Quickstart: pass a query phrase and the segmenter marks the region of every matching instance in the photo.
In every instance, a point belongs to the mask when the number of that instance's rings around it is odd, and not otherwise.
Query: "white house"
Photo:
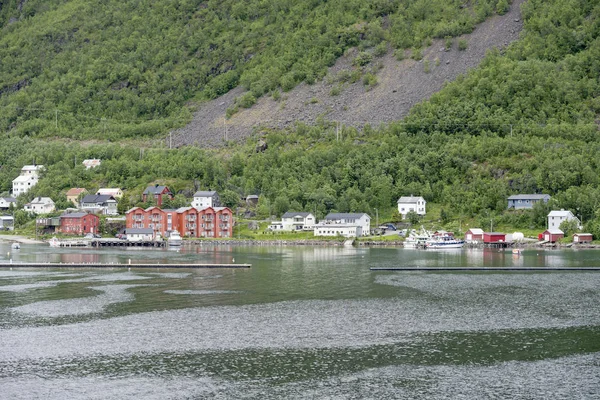
[[[32,187],[36,185],[39,179],[39,172],[45,167],[42,165],[25,165],[22,169],[20,175],[12,181],[13,185],[13,196],[15,197],[23,193],[25,193]]]
[[[0,197],[0,209],[9,209],[11,205],[16,206],[16,199],[12,197]]]
[[[192,207],[200,209],[207,207],[221,207],[220,197],[216,191],[199,191],[194,194],[194,199],[192,203]]]
[[[397,201],[398,205],[398,211],[404,219],[408,213],[412,211],[420,215],[426,215],[426,202],[424,198],[420,196],[412,196],[403,196]]]
[[[81,199],[80,206],[82,210],[98,214],[111,215],[118,215],[117,206],[117,200],[113,196],[109,195],[86,195]]]
[[[85,169],[95,168],[101,165],[101,160],[99,159],[86,159],[81,163],[87,168]]]
[[[322,220],[314,226],[314,236],[330,236],[357,237],[368,235],[370,232],[370,218],[368,214],[364,213],[330,213]]]
[[[287,212],[283,214],[281,221],[272,222],[268,229],[275,231],[290,231],[309,230],[313,230],[316,223],[316,220],[313,214],[308,212]]]
[[[548,229],[550,230],[555,229],[559,229],[561,223],[566,220],[573,220],[577,221],[577,225],[581,230],[581,222],[572,212],[567,210],[562,209],[559,211],[555,210],[551,211],[548,215]]]
[[[150,241],[154,240],[154,230],[151,228],[127,228],[126,231],[126,236],[128,241],[138,242],[143,241]]]
[[[119,188],[101,188],[95,193],[98,195],[108,195],[112,196],[117,199],[118,199],[122,198],[123,194],[122,190]]]
[[[36,197],[29,203],[25,204],[24,210],[37,214],[44,214],[49,213],[55,211],[55,204],[51,198],[47,197]]]

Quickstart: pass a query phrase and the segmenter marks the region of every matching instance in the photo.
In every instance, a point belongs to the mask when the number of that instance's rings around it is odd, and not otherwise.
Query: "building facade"
[[[20,175],[12,181],[13,190],[12,193],[14,197],[27,192],[32,187],[36,185],[39,179],[39,173],[43,170],[44,166],[42,165],[25,165],[22,169]]]
[[[0,197],[0,209],[9,209],[11,205],[14,207],[16,206],[16,199],[13,197]]]
[[[403,196],[397,201],[399,214],[402,215],[403,219],[405,218],[408,213],[412,211],[421,216],[426,215],[426,202],[424,198],[420,196],[414,196]]]
[[[330,213],[322,220],[314,226],[314,236],[332,236],[355,237],[365,236],[370,234],[370,216],[365,213]]]
[[[61,233],[76,235],[83,235],[89,233],[98,233],[100,219],[97,215],[90,213],[70,213],[68,214],[64,214],[60,216],[60,225],[58,229]]]
[[[113,196],[109,195],[88,195],[82,198],[80,208],[83,210],[99,214],[110,215],[118,215],[117,206],[117,200]]]
[[[546,203],[551,199],[550,195],[544,194],[520,194],[516,195],[508,196],[508,209],[513,209],[517,210],[520,209],[532,209],[534,205],[540,201]]]
[[[156,205],[160,207],[163,203],[164,197],[173,198],[173,195],[167,186],[156,185],[154,186],[150,186],[145,189],[142,195],[142,199],[145,203],[151,199],[154,199]]]
[[[282,220],[280,221],[272,222],[269,227],[270,230],[275,231],[290,231],[309,230],[313,230],[316,224],[316,220],[313,214],[308,212],[287,212],[282,215]]]
[[[581,229],[581,223],[579,219],[570,211],[566,210],[553,210],[548,215],[548,229],[560,229],[560,224],[564,221],[571,221],[573,220],[577,222],[577,226]]]
[[[83,194],[87,193],[87,190],[84,188],[70,188],[66,193],[67,201],[68,201],[74,204],[75,206],[79,207],[79,197]]]
[[[192,207],[184,207],[176,210],[170,209],[162,209],[159,207],[150,207],[146,209],[135,207],[126,212],[126,228],[148,228],[153,230],[156,236],[159,234],[164,237],[168,236],[167,232],[177,231],[183,236],[189,237],[206,238],[223,238],[232,237],[233,231],[233,213],[228,207],[207,207],[200,209]]]
[[[55,211],[55,204],[51,198],[47,197],[36,197],[29,203],[25,204],[24,209],[26,211],[31,212],[35,214],[43,214],[50,213]]]
[[[207,207],[220,207],[221,205],[220,197],[216,191],[199,191],[194,194],[194,199],[192,203],[192,207],[200,209]]]

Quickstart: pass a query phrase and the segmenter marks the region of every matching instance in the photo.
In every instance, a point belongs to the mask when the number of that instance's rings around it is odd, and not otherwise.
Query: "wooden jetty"
[[[600,271],[600,267],[370,267],[370,271],[411,271],[432,272],[445,271],[443,272],[464,271],[498,271],[502,272],[513,271],[511,272],[520,271]]]
[[[251,264],[222,264],[216,263],[194,264],[184,264],[136,263],[129,264],[117,263],[47,263],[25,262],[13,262],[9,263],[5,262],[0,262],[0,268],[86,268],[137,268],[146,269],[150,268],[155,269],[194,269],[211,268],[246,269],[251,267]]]
[[[113,238],[95,238],[90,241],[92,247],[165,247],[167,243],[165,240],[136,241],[132,241]]]

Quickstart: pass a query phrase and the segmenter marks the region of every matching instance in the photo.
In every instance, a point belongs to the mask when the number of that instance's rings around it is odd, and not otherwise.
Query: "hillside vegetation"
[[[144,0],[72,1],[45,0],[13,1],[0,4],[0,108],[0,130],[19,136],[88,138],[92,137],[116,139],[163,134],[171,127],[184,125],[191,117],[186,102],[214,98],[239,85],[251,91],[238,101],[241,107],[251,106],[256,98],[274,90],[289,90],[302,81],[311,83],[324,76],[327,68],[350,47],[385,50],[390,45],[397,48],[420,47],[428,38],[452,36],[467,32],[497,9],[502,12],[508,4],[505,0],[476,0],[468,8],[460,0],[380,0],[367,2],[356,0],[311,1],[287,0],[174,0],[158,1]]]
[[[591,0],[529,0],[523,6],[524,30],[522,38],[503,52],[491,52],[479,67],[446,87],[428,101],[416,106],[405,120],[376,127],[367,126],[361,131],[346,126],[339,129],[321,120],[313,126],[300,124],[285,130],[274,130],[264,133],[267,149],[257,152],[254,142],[217,150],[204,150],[192,147],[179,149],[130,149],[118,144],[81,146],[75,143],[58,141],[45,145],[30,137],[9,136],[0,148],[0,189],[6,191],[21,165],[35,160],[48,166],[46,174],[28,195],[61,195],[69,187],[119,186],[126,188],[134,204],[145,185],[155,182],[167,183],[180,193],[179,201],[196,188],[218,189],[231,205],[243,195],[261,194],[258,216],[280,214],[288,209],[317,211],[319,217],[330,211],[359,211],[391,216],[399,195],[419,194],[443,207],[440,217],[451,229],[462,217],[475,218],[480,226],[488,226],[491,220],[525,228],[543,228],[548,207],[568,208],[583,218],[587,229],[600,236],[600,158],[600,143],[596,120],[600,107],[600,4]],[[552,194],[552,204],[529,211],[504,213],[508,194],[533,192]],[[92,157],[103,158],[103,165],[95,170],[84,170],[79,161]]]

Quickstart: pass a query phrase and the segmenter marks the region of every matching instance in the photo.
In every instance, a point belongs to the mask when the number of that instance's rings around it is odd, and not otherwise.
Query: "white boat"
[[[432,235],[429,231],[423,229],[419,232],[414,232],[409,235],[403,242],[404,248],[425,248],[427,241],[431,239]]]
[[[178,231],[177,232],[176,230],[171,232],[167,240],[168,245],[173,247],[182,245],[182,239]]]
[[[426,243],[425,246],[428,249],[451,249],[462,248],[464,245],[464,240],[460,240],[456,239],[452,236],[448,235],[444,235],[442,236],[438,236],[430,238]]]
[[[11,247],[13,250],[17,250],[20,249],[20,244],[18,243],[12,243]]]
[[[61,246],[60,239],[59,241],[56,237],[52,237],[49,241],[49,242],[50,247],[59,247]]]

